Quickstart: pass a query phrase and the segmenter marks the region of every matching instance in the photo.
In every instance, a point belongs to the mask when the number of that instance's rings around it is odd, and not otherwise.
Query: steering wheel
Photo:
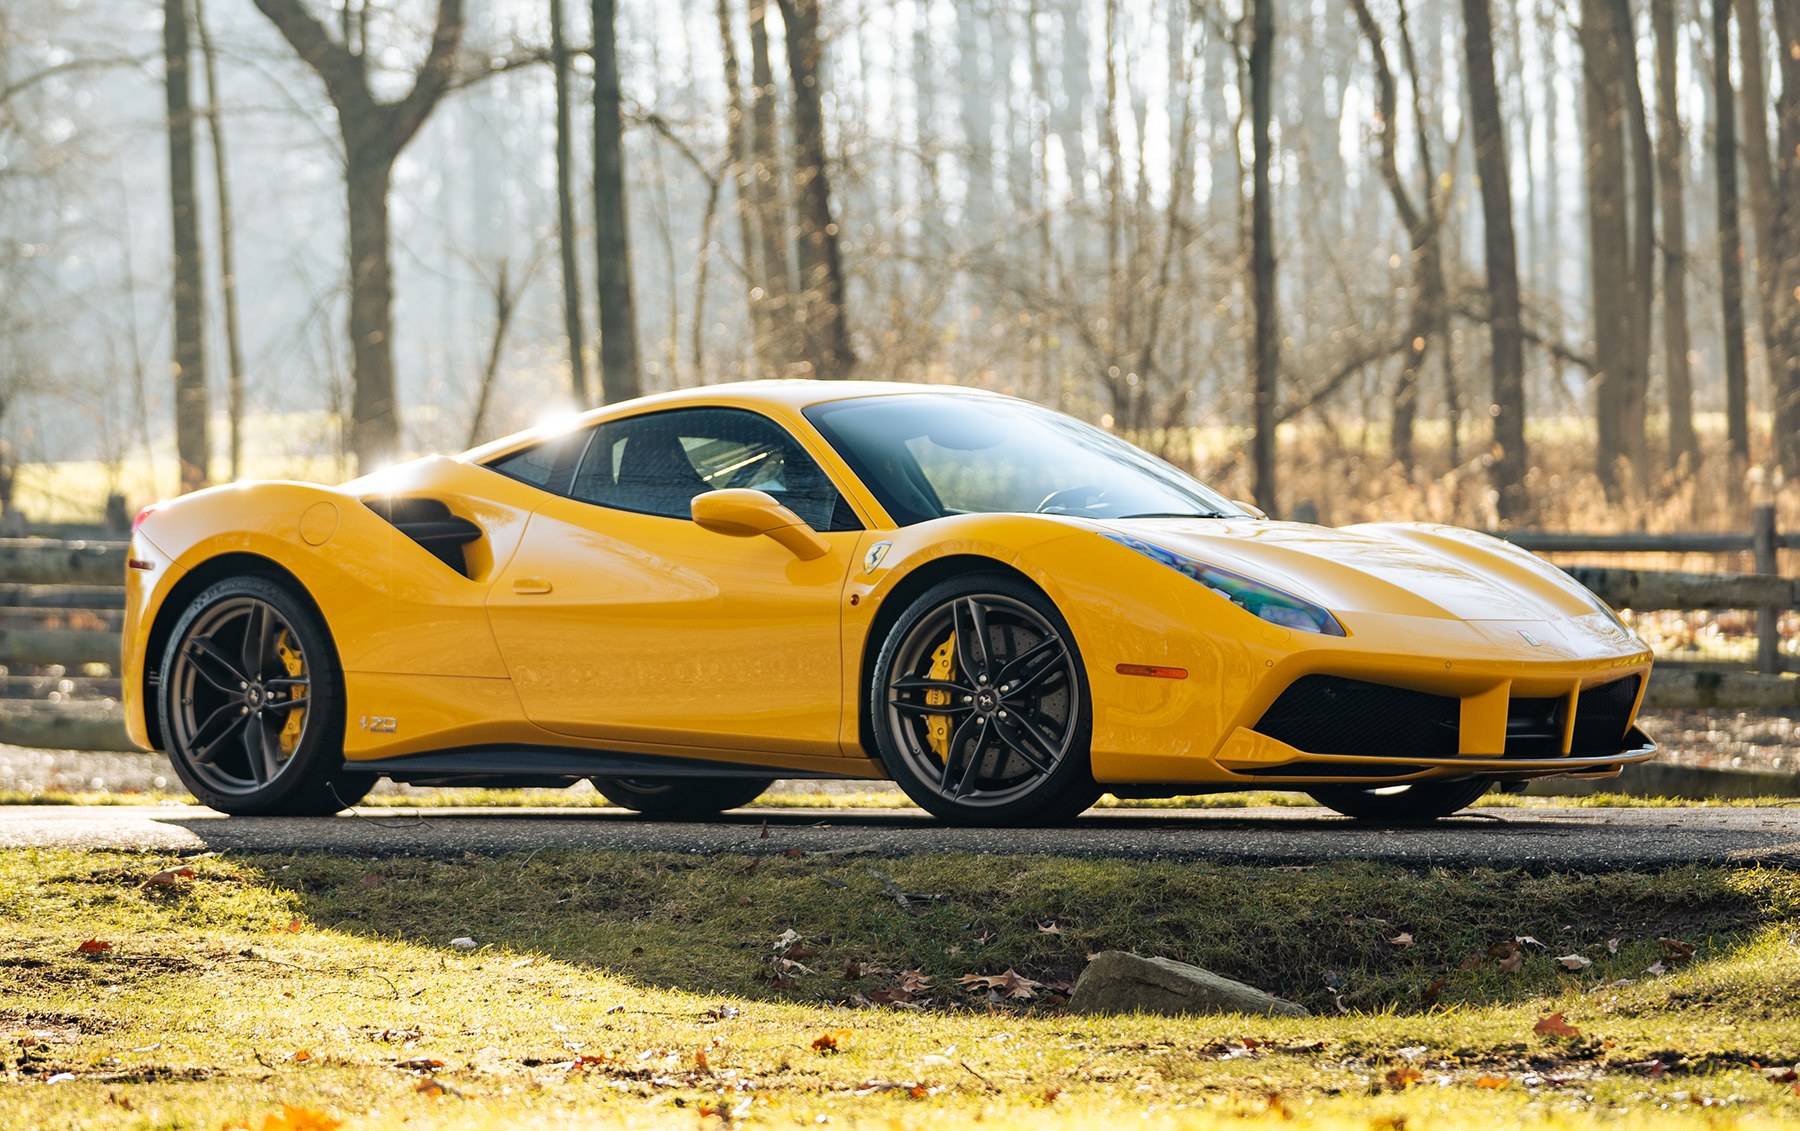
[[[1035,513],[1056,514],[1067,514],[1080,513],[1103,505],[1107,492],[1096,485],[1083,485],[1057,490],[1050,493],[1035,508]]]

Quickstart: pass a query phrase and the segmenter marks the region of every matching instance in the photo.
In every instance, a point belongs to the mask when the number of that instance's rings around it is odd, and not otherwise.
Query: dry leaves
[[[433,1076],[427,1076],[419,1081],[414,1088],[415,1092],[433,1098],[440,1098],[448,1096],[461,1098],[465,1095],[452,1085]]]
[[[181,866],[157,872],[145,880],[140,886],[147,888],[179,888],[198,877],[197,870],[190,866]]]
[[[1558,962],[1566,969],[1573,971],[1578,971],[1592,966],[1592,960],[1583,956],[1571,953],[1557,958]]]
[[[284,1104],[280,1112],[265,1115],[260,1131],[334,1131],[343,1125],[343,1121],[318,1110]]]
[[[822,1033],[811,1042],[811,1047],[822,1055],[835,1053],[840,1051],[842,1045],[850,1039],[852,1035],[851,1031],[839,1029]]]
[[[1536,1035],[1564,1038],[1577,1038],[1581,1036],[1579,1028],[1567,1022],[1563,1012],[1558,1011],[1541,1019],[1533,1026],[1533,1031]]]
[[[973,992],[985,991],[1001,1000],[1027,1000],[1033,998],[1038,990],[1044,988],[1043,983],[1021,976],[1010,967],[999,975],[966,974],[958,979],[958,984]]]
[[[1419,1081],[1422,1077],[1422,1073],[1416,1068],[1410,1065],[1403,1065],[1388,1071],[1385,1075],[1385,1080],[1390,1087],[1404,1089]]]
[[[1474,1087],[1488,1089],[1501,1089],[1507,1087],[1510,1082],[1510,1078],[1502,1075],[1491,1075],[1485,1074],[1474,1080]]]
[[[1411,948],[1414,944],[1414,936],[1409,932],[1402,932],[1391,937],[1387,940],[1390,944],[1400,949]]]
[[[79,944],[77,948],[78,953],[86,955],[97,955],[112,951],[114,946],[111,942],[94,938],[90,938]]]

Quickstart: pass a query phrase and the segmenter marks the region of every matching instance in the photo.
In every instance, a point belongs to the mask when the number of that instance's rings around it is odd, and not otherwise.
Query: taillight
[[[132,526],[132,533],[135,535],[144,523],[158,508],[159,504],[151,504],[143,508],[137,515]]]

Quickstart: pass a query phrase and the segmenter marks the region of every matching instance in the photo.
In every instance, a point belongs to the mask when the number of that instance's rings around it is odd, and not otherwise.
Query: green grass
[[[143,882],[177,857],[20,850],[0,855],[0,1121],[10,1127],[259,1128],[286,1103],[365,1126],[785,1126],[789,1125],[1083,1127],[1124,1119],[1146,1127],[1295,1122],[1320,1127],[1800,1125],[1800,1096],[1758,1068],[1800,1061],[1800,877],[1783,871],[1686,868],[1653,874],[1570,875],[1409,869],[1358,863],[1286,868],[1008,857],[700,856],[561,851],[443,861],[322,856],[193,857],[194,878],[156,887]],[[1089,1017],[1067,1013],[1059,992],[1094,950],[1116,947],[1189,960],[1307,1004],[1308,1019]],[[956,979],[1012,969],[1044,985],[1031,1000],[992,1001]],[[907,1006],[868,1006],[915,969],[933,983]],[[1534,935],[1518,972],[1503,972],[1488,948]],[[786,954],[810,970],[770,982],[777,938],[799,934]],[[1660,978],[1643,972],[1670,950],[1662,937],[1698,948]],[[1580,1037],[1538,1036],[1533,1024],[1560,1011]],[[1569,972],[1554,956],[1589,957],[1592,966]],[[112,948],[83,956],[88,938]]]

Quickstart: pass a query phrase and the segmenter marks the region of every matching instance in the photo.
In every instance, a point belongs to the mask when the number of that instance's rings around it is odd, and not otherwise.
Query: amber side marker
[[[1187,679],[1188,672],[1181,668],[1121,663],[1116,666],[1116,671],[1120,674],[1125,675],[1172,679]]]

